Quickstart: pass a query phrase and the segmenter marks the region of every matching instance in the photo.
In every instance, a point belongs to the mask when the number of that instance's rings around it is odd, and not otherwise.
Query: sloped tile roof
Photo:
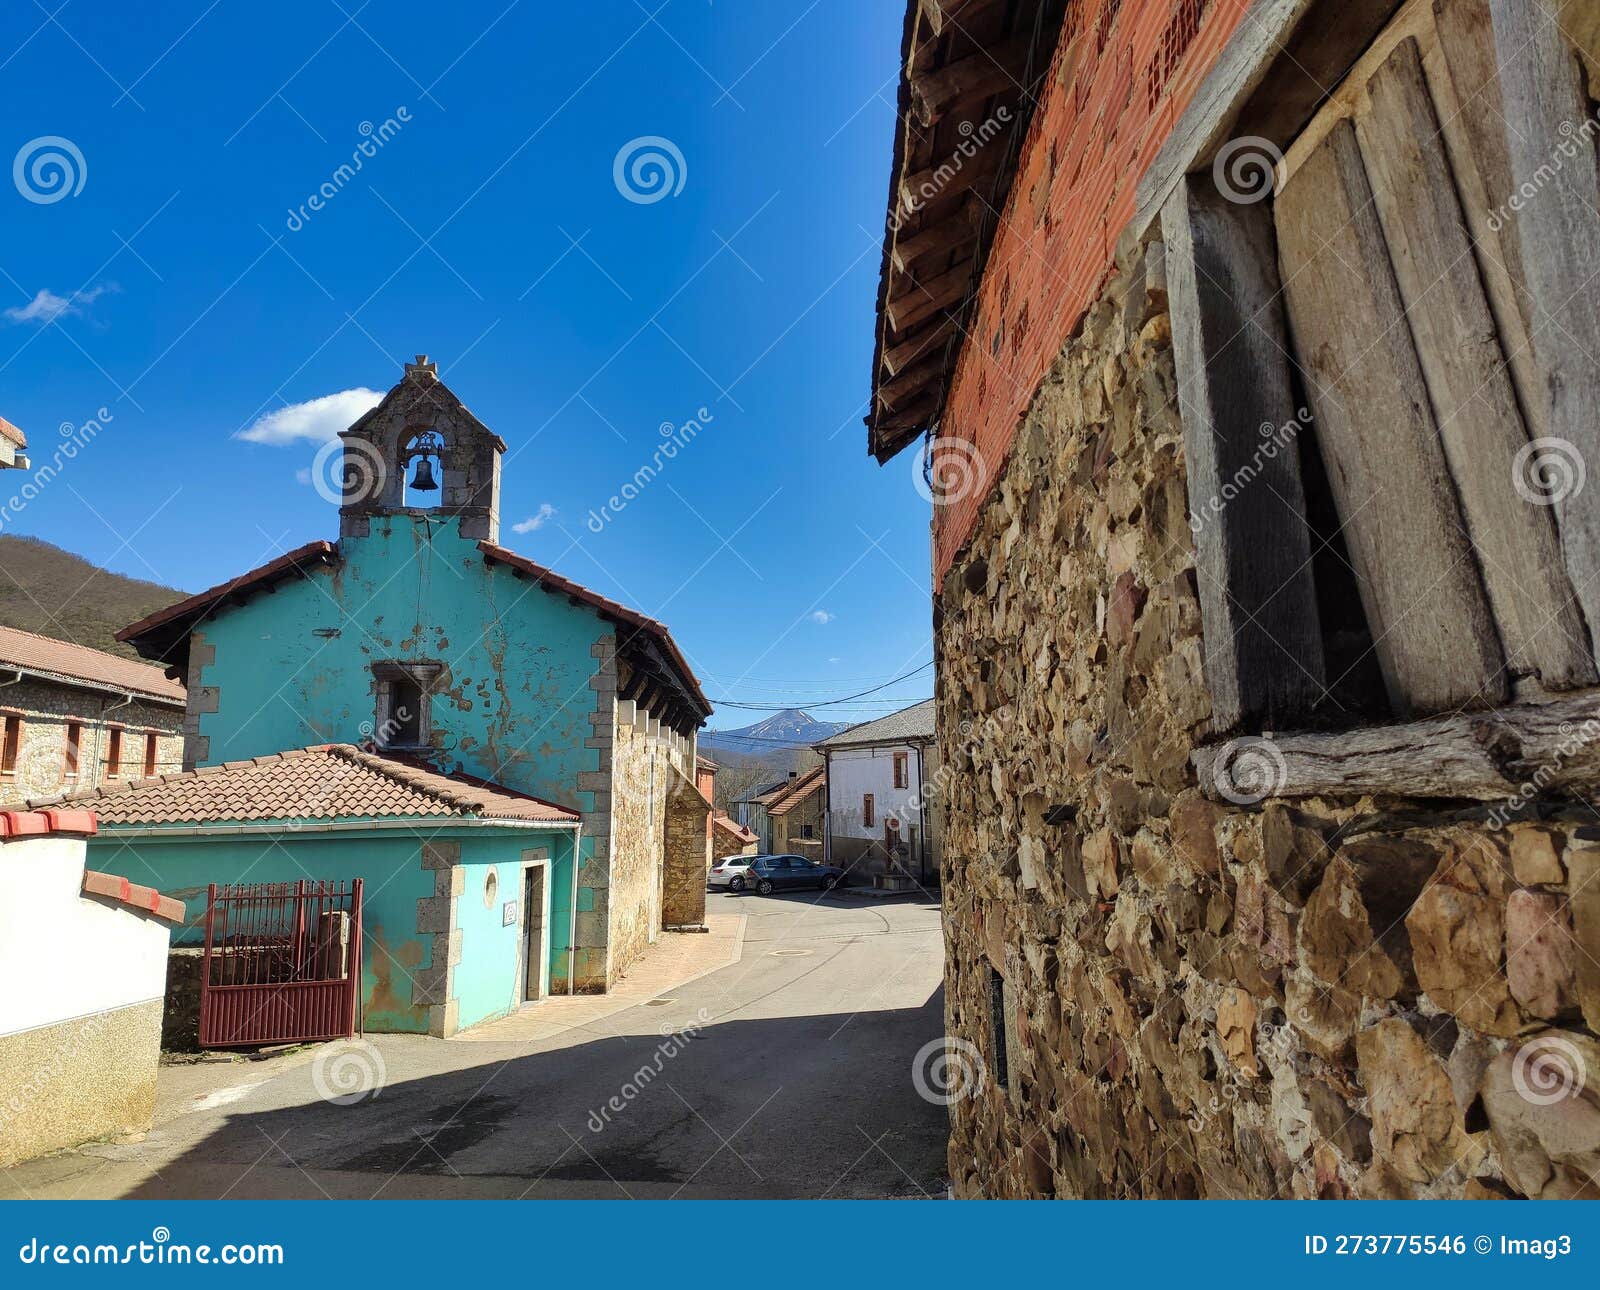
[[[70,680],[82,680],[181,705],[185,703],[185,686],[166,676],[161,668],[83,646],[60,641],[10,627],[0,627],[0,669],[20,668]]]
[[[785,815],[825,786],[825,767],[819,766],[799,775],[784,788],[780,793],[767,803],[769,815],[778,816]]]
[[[28,445],[24,433],[17,427],[2,417],[0,417],[0,436],[7,440],[20,449],[26,449]]]
[[[745,845],[758,840],[758,835],[747,827],[740,824],[725,813],[720,812],[713,816],[713,822],[717,828]]]
[[[878,745],[920,742],[931,742],[935,736],[935,701],[930,699],[879,719],[854,726],[814,745],[817,749],[829,749],[874,744]]]
[[[235,822],[385,818],[466,818],[575,823],[580,817],[573,811],[468,775],[442,773],[408,759],[365,752],[352,745],[317,745],[306,748],[116,786],[82,790],[58,799],[92,809],[102,825],[166,825]]]

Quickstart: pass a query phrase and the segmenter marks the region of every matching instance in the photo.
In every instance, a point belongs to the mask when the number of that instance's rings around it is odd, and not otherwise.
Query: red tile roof
[[[119,631],[116,639],[133,644],[143,655],[175,661],[185,655],[187,635],[209,614],[227,601],[245,596],[339,559],[338,544],[319,540],[305,545],[267,564],[165,608]],[[548,593],[564,595],[597,611],[604,617],[658,643],[675,671],[679,673],[685,693],[707,716],[713,711],[692,671],[665,625],[565,578],[550,569],[495,544],[480,541],[479,548],[487,562],[508,567],[524,577],[532,578]]]
[[[170,922],[181,923],[185,920],[185,906],[183,902],[163,895],[154,889],[130,883],[127,878],[86,869],[82,889],[85,894],[106,897]]]
[[[19,448],[26,449],[27,443],[24,433],[17,427],[0,416],[0,436],[7,440]]]
[[[302,575],[307,569],[337,560],[338,550],[336,544],[319,540],[304,545],[262,566],[182,600],[122,629],[115,635],[118,641],[131,643],[143,653],[153,633],[167,639],[175,635],[187,636],[199,620],[230,597],[241,597],[255,591],[263,590],[287,578]]]
[[[687,661],[681,653],[665,625],[563,577],[552,570],[506,549],[487,542],[480,542],[479,547],[488,561],[508,566],[528,577],[532,577],[547,591],[566,595],[595,609],[604,616],[654,637],[664,648],[694,698],[701,706],[705,715],[710,715],[712,708]]]
[[[268,821],[388,818],[455,818],[563,823],[579,821],[576,812],[465,774],[445,774],[408,759],[364,752],[352,745],[316,745],[311,747],[114,786],[80,790],[57,800],[86,804],[105,825],[165,825]]]
[[[713,821],[716,826],[742,843],[747,844],[758,840],[758,835],[751,830],[737,822],[724,812],[719,812],[713,817]]]
[[[801,774],[777,793],[766,795],[766,804],[769,815],[785,815],[814,793],[825,786],[825,767],[819,766]]]
[[[60,679],[85,681],[182,706],[185,701],[185,686],[167,676],[161,668],[83,646],[60,641],[10,627],[0,627],[0,671],[18,668]]]

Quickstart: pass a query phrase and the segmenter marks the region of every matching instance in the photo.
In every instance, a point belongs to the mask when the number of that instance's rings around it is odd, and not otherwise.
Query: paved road
[[[313,1051],[265,1062],[164,1069],[167,1092],[178,1089],[182,1108],[137,1145],[95,1145],[0,1172],[0,1196],[184,1198],[275,1197],[916,1197],[943,1192],[946,1112],[917,1095],[912,1059],[942,1028],[942,950],[936,906],[809,893],[774,897],[712,895],[712,911],[749,915],[742,961],[587,1027],[541,1044],[457,1043],[398,1036],[374,1037],[386,1080],[378,1095],[347,1106],[328,1102],[316,1090],[333,1076]],[[687,1041],[662,1037],[700,1024]]]

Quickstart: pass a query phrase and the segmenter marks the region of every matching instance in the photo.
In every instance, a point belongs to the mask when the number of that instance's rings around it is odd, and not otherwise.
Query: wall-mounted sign
[[[510,926],[517,923],[519,915],[519,902],[515,900],[509,900],[503,906],[503,926]]]

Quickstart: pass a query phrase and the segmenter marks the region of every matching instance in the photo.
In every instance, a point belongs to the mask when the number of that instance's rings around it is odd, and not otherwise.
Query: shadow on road
[[[943,989],[918,1008],[725,1021],[681,1033],[598,1036],[589,1042],[407,1079],[405,1065],[440,1065],[435,1041],[381,1042],[374,1051],[387,1067],[387,1082],[376,1095],[342,1106],[307,1091],[304,1102],[285,1108],[236,1115],[128,1194],[134,1198],[283,1197],[842,1197],[942,1195],[945,1170],[946,1110],[918,1094],[912,1067],[919,1051],[943,1032]],[[333,1054],[283,1078],[309,1085],[334,1083]]]

